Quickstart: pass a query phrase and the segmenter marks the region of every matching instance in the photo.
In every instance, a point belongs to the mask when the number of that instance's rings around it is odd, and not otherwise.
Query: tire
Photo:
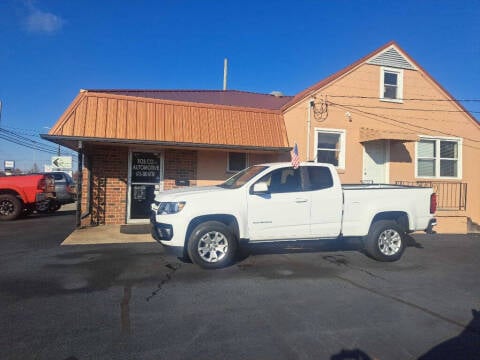
[[[228,227],[223,223],[216,221],[208,221],[198,225],[192,232],[189,239],[187,248],[188,254],[192,262],[205,269],[212,269],[221,268],[230,265],[234,260],[238,246],[237,240]]]
[[[58,201],[52,200],[45,200],[40,202],[39,202],[35,205],[37,213],[52,213],[60,209],[61,205]]]
[[[14,195],[10,194],[4,194],[0,196],[0,220],[3,221],[13,220],[17,218],[21,215],[23,207],[21,200]]]
[[[35,205],[35,210],[39,213],[48,213],[50,210],[51,203],[50,200],[45,200],[43,201],[37,202]]]
[[[54,212],[60,209],[62,205],[57,201],[52,201],[50,205],[49,211],[52,212]]]
[[[400,259],[405,249],[405,242],[406,242],[404,230],[399,226],[397,222],[390,220],[381,220],[372,224],[369,233],[364,241],[364,246],[367,254],[376,260],[386,262],[392,262]]]

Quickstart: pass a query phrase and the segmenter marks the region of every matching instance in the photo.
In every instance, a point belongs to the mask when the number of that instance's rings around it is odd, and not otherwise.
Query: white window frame
[[[404,74],[403,69],[384,67],[382,66],[380,69],[380,76],[379,97],[380,101],[400,103],[403,103],[403,80]],[[384,85],[385,87],[384,80],[385,72],[390,73],[397,73],[397,99],[384,98]]]
[[[318,162],[318,133],[325,133],[336,134],[340,135],[340,145],[339,164],[335,167],[340,170],[345,170],[346,147],[346,130],[344,129],[316,128],[318,127],[314,128],[315,136],[315,146],[314,151],[315,149],[315,162]]]
[[[227,167],[226,171],[229,173],[235,173],[242,170],[234,170],[230,169],[230,153],[240,153],[245,154],[245,163],[246,161],[245,167],[246,169],[249,165],[249,157],[248,153],[242,152],[238,152],[230,151],[228,152],[227,153]]]
[[[435,151],[436,155],[435,160],[435,176],[418,176],[418,146],[419,142],[415,142],[415,177],[419,179],[430,179],[453,180],[457,180],[462,179],[463,169],[462,165],[463,163],[463,156],[462,152],[463,146],[463,138],[454,137],[430,136],[420,135],[420,140],[426,140],[435,141]],[[440,176],[440,141],[448,141],[457,142],[458,149],[457,164],[457,177],[452,177]]]

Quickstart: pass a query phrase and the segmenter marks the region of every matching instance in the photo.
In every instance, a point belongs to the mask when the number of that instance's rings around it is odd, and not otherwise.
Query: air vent
[[[402,55],[393,47],[390,48],[378,55],[374,57],[367,61],[368,65],[369,64],[405,69],[416,70],[415,66],[412,64]]]

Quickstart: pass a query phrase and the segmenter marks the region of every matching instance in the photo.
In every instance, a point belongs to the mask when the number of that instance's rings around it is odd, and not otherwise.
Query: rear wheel
[[[40,213],[51,213],[56,211],[60,209],[61,205],[58,201],[49,199],[36,203],[36,211]]]
[[[22,211],[23,206],[21,200],[14,195],[10,194],[4,194],[0,196],[0,220],[6,221],[9,220],[13,220],[19,217]]]
[[[390,220],[381,220],[372,224],[368,235],[364,241],[365,251],[373,258],[380,261],[391,262],[400,259],[405,249],[405,231],[399,226],[397,222]]]
[[[188,243],[188,255],[193,262],[203,268],[208,269],[220,268],[231,264],[234,260],[238,245],[234,235],[226,225],[217,221],[210,221],[200,224],[193,230]]]

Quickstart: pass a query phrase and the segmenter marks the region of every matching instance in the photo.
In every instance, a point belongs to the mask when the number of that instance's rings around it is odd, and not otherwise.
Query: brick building
[[[217,184],[239,170],[252,164],[289,159],[289,151],[294,142],[298,144],[301,160],[327,162],[335,165],[342,181],[346,183],[370,182],[405,183],[435,187],[439,198],[438,231],[463,233],[477,230],[480,223],[480,126],[477,120],[396,43],[390,42],[352,64],[294,96],[225,91],[82,90],[45,138],[79,152],[84,158],[81,212],[83,224],[120,224],[146,221],[154,192],[185,186]]]

